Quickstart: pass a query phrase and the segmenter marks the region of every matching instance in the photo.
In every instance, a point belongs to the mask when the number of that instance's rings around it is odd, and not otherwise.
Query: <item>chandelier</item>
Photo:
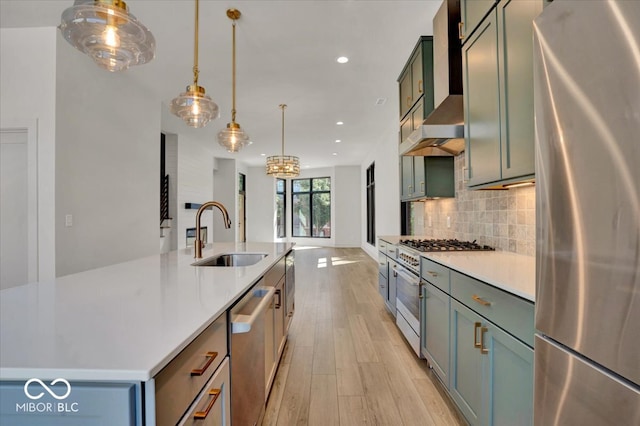
[[[294,156],[288,156],[284,154],[284,148],[285,144],[284,139],[284,126],[285,120],[284,115],[284,111],[287,106],[286,104],[280,104],[279,106],[282,111],[282,155],[268,156],[266,163],[266,175],[278,178],[290,178],[297,177],[300,172],[300,165],[299,158]]]
[[[245,146],[251,144],[249,137],[235,120],[236,116],[236,39],[235,34],[236,20],[240,18],[241,12],[236,9],[229,9],[225,12],[232,21],[232,99],[231,122],[227,124],[227,127],[218,133],[218,143],[222,146],[226,148],[228,152],[236,152]]]
[[[205,126],[211,120],[218,118],[219,114],[219,110],[218,106],[209,96],[205,94],[205,88],[198,85],[198,78],[199,74],[198,63],[199,0],[195,0],[195,25],[194,48],[194,64],[193,69],[194,79],[193,84],[186,87],[186,92],[181,93],[178,97],[174,98],[171,103],[170,109],[173,114],[181,118],[188,125],[195,128],[200,128]]]
[[[65,10],[62,14],[59,28],[65,40],[79,50],[88,55],[95,61],[97,65],[112,72],[124,70],[131,66],[140,65],[151,61],[155,55],[155,39],[151,32],[130,13],[125,2],[121,0],[76,0],[73,5]]]

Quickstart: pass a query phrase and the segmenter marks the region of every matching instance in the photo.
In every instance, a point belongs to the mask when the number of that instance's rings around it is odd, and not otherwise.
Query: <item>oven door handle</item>
[[[401,277],[412,285],[417,286],[421,283],[418,277],[414,276],[407,272],[405,272],[404,268],[397,268],[396,270],[397,274],[401,276]]]

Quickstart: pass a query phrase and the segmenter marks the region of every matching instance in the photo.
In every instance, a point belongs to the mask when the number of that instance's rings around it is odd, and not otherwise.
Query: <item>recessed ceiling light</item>
[[[344,56],[341,56],[337,58],[336,61],[341,64],[347,63],[349,60],[349,58]]]
[[[337,156],[339,154],[337,152],[333,152],[332,154],[333,156]]]
[[[345,124],[341,121],[338,121],[337,120],[336,125],[342,125]]]
[[[265,156],[266,154],[265,153],[261,153],[260,156]]]
[[[335,142],[335,143],[339,143],[342,141],[340,139],[336,139]]]

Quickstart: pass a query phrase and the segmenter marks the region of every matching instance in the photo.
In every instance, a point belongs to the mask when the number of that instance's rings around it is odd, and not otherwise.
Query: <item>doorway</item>
[[[1,128],[0,134],[0,288],[4,289],[24,284],[38,280],[37,233],[37,163],[35,135],[29,134],[36,129],[21,128]]]
[[[246,242],[246,186],[246,176],[240,172],[238,175],[238,238],[238,242]]]

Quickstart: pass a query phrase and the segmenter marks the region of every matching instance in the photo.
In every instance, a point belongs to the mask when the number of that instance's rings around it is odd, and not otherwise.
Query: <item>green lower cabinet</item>
[[[533,372],[534,352],[535,351],[488,321],[486,332],[484,336],[484,345],[490,352],[485,356],[483,368],[486,372],[486,380],[484,394],[488,399],[486,403],[487,410],[484,424],[499,426],[509,426],[513,425],[524,426],[533,425]]]
[[[450,305],[450,297],[431,283],[427,283],[422,289],[423,295],[423,312],[422,314],[425,319],[422,324],[423,328],[421,331],[422,343],[422,353],[428,359],[429,363],[446,388],[449,388],[449,341],[450,329],[449,325]]]
[[[532,349],[456,300],[451,299],[451,310],[450,391],[454,400],[471,425],[509,426],[514,425],[525,426],[533,424],[533,363],[534,353]]]
[[[481,324],[483,318],[455,300],[451,299],[450,319],[451,323],[450,374],[450,392],[453,399],[467,420],[472,425],[482,424],[482,409],[483,402],[482,385],[483,381],[482,372],[482,352],[474,345],[478,342],[479,327],[475,324]]]

